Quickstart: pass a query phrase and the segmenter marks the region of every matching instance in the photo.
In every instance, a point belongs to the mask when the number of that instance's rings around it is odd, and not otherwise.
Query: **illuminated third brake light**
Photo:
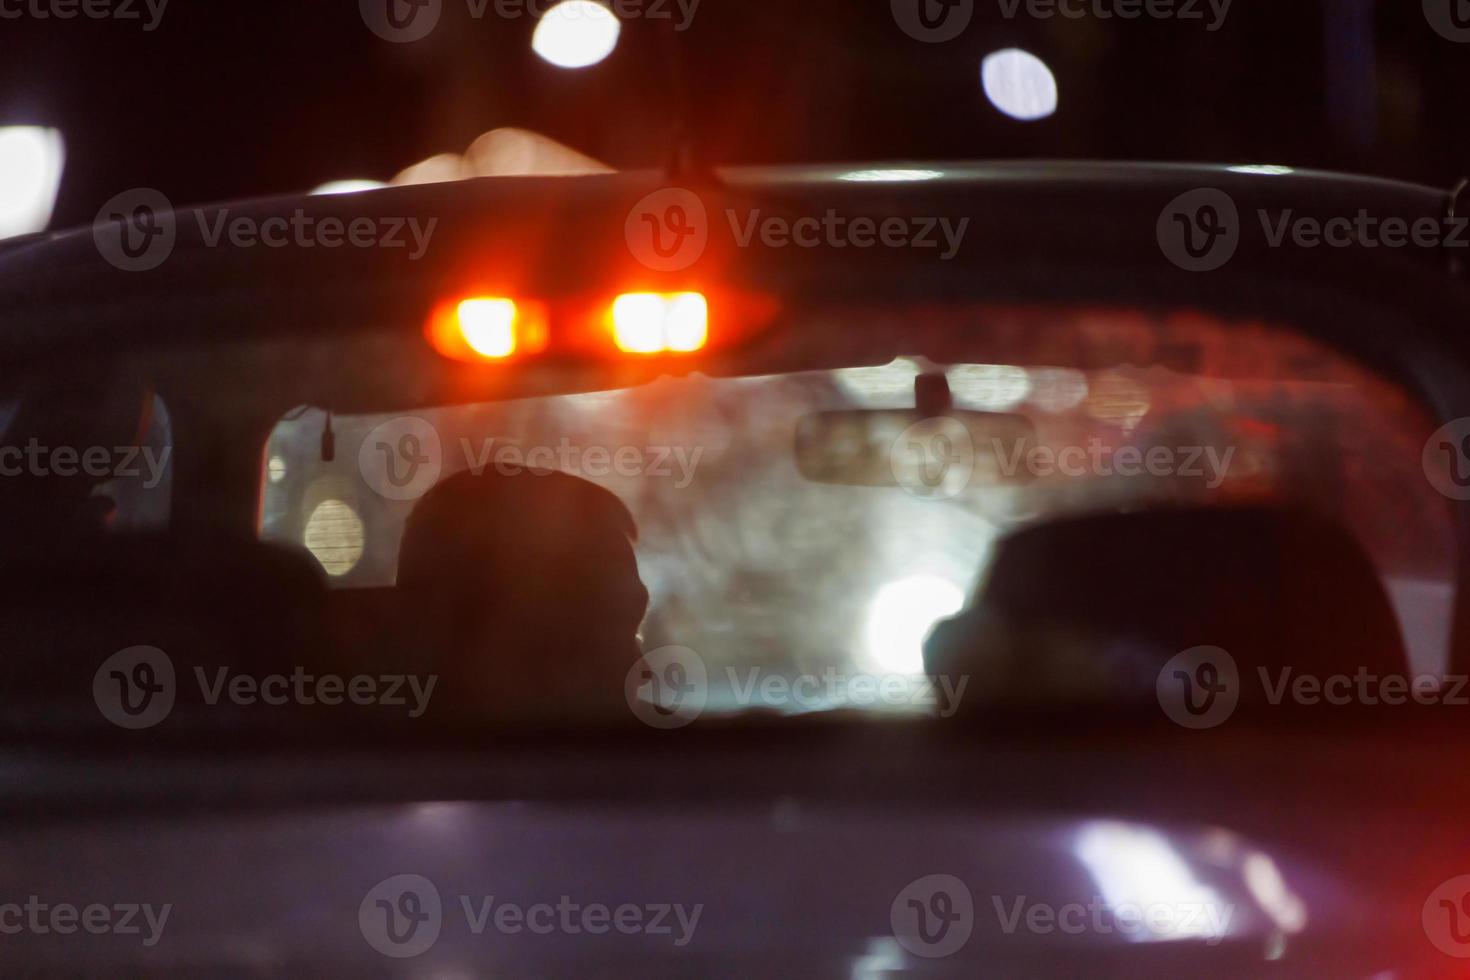
[[[436,307],[430,318],[427,333],[433,347],[446,357],[467,362],[508,359],[514,356],[540,352],[547,346],[548,338],[546,309],[543,304],[536,302],[521,302],[508,298],[492,296],[473,296],[460,300],[447,302]]]
[[[692,352],[704,348],[708,338],[708,306],[706,298],[699,292],[667,293],[629,293],[618,296],[611,307],[614,341],[619,349],[629,353]]]
[[[517,311],[515,302],[509,299],[495,298],[478,298],[465,300],[459,303],[456,312],[461,333],[465,341],[474,352],[488,358],[498,358],[507,357],[516,351],[516,325]]]
[[[704,295],[697,293],[680,293],[670,298],[667,304],[664,325],[666,341],[669,349],[678,352],[690,352],[704,348],[708,335],[708,305]]]

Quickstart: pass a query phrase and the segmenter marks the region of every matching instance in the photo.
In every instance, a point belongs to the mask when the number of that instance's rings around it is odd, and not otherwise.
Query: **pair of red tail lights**
[[[552,347],[554,325],[558,348],[636,355],[683,355],[702,351],[711,340],[711,303],[701,291],[674,292],[629,292],[618,295],[608,303],[557,308],[555,325],[551,305],[541,301],[490,295],[468,296],[443,303],[432,313],[425,332],[434,348],[444,356],[463,361],[495,361],[544,352]],[[751,307],[749,303],[730,304]]]

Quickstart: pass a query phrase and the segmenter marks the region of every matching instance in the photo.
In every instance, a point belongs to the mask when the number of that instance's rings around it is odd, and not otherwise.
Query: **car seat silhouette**
[[[428,662],[440,676],[434,702],[439,711],[492,723],[624,712],[623,681],[639,654],[637,631],[647,609],[648,593],[638,574],[633,546],[637,530],[630,512],[613,493],[563,472],[504,474],[487,469],[483,473],[459,472],[429,490],[408,517],[400,550],[397,582],[410,634],[427,648]]]
[[[1174,654],[1202,644],[1223,648],[1234,658],[1242,679],[1242,702],[1262,698],[1261,669],[1276,679],[1284,668],[1324,678],[1363,669],[1378,677],[1407,674],[1407,654],[1393,609],[1373,563],[1343,526],[1307,511],[1272,507],[1244,508],[1191,508],[1073,517],[1029,527],[1001,540],[975,604],[936,627],[925,646],[925,667],[931,675],[970,676],[975,685],[1008,700],[1052,699],[1109,700],[1121,696],[1152,697],[1159,669]]]

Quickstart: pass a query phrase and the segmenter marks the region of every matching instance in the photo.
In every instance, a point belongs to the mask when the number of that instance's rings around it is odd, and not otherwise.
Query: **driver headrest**
[[[1002,539],[974,606],[936,631],[925,654],[930,673],[962,673],[988,656],[975,638],[985,630],[1028,631],[1082,638],[1089,647],[1147,649],[1163,659],[1195,646],[1218,646],[1230,652],[1242,669],[1293,667],[1300,672],[1352,674],[1359,666],[1381,675],[1407,673],[1405,647],[1390,600],[1371,561],[1345,528],[1316,514],[1287,507],[1181,509],[1074,517],[1036,525]]]

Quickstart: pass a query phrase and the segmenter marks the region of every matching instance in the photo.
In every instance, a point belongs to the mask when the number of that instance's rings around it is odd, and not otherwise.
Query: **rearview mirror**
[[[952,410],[943,414],[927,416],[918,410],[831,410],[807,415],[798,422],[795,444],[796,463],[803,478],[814,482],[855,486],[902,486],[921,496],[950,497],[968,488],[1029,482],[1029,468],[1017,464],[1035,442],[1036,434],[1033,422],[1023,415]]]

